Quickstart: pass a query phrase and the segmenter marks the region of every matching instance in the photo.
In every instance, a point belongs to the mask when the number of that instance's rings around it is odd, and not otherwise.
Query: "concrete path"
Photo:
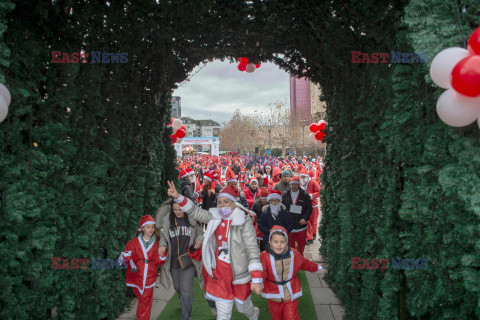
[[[307,279],[315,306],[317,315],[319,320],[342,320],[344,317],[344,309],[341,305],[341,301],[336,296],[324,280],[324,276],[327,271],[325,267],[317,273],[306,272]],[[320,244],[318,238],[311,244],[306,246],[304,253],[305,257],[310,260],[321,263],[325,262],[324,258],[319,254]],[[321,211],[318,218],[321,219]]]

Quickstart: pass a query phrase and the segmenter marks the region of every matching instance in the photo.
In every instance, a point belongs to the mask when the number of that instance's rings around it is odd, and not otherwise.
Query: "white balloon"
[[[249,73],[250,73],[254,72],[256,68],[255,64],[254,64],[250,63],[252,64],[247,64],[246,68],[246,72]]]
[[[8,105],[4,98],[1,95],[0,97],[0,123],[3,122],[6,117],[8,113]]]
[[[453,89],[448,89],[438,98],[436,107],[437,113],[441,120],[448,125],[455,127],[463,127],[471,124],[478,118],[480,110],[480,98],[473,98],[462,95],[458,93]]]
[[[468,50],[460,47],[452,47],[443,50],[436,55],[432,61],[430,68],[430,74],[432,79],[435,84],[442,88],[447,89],[451,89],[451,73],[456,64],[461,60],[469,55]]]
[[[179,119],[175,119],[172,123],[172,128],[175,133],[176,131],[176,130],[180,129],[183,125],[182,121]]]
[[[10,105],[11,101],[11,96],[9,91],[6,86],[0,83],[0,96],[3,97],[7,104],[7,106]]]
[[[321,123],[326,123],[326,121],[324,120],[320,120],[318,123],[318,125],[323,124]]]
[[[315,133],[310,133],[308,139],[309,137],[309,139],[312,143],[316,143],[316,141],[317,141],[315,137]]]

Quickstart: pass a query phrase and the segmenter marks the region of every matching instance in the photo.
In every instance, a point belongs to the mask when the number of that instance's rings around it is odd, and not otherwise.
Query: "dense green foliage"
[[[245,2],[240,0],[130,1],[61,0],[57,1],[5,0],[0,2],[0,79],[12,92],[11,112],[0,126],[0,188],[1,194],[0,259],[5,275],[1,278],[0,319],[47,319],[55,306],[60,319],[112,319],[122,311],[132,293],[125,287],[123,270],[51,270],[51,258],[116,258],[134,232],[141,215],[152,214],[165,196],[165,179],[176,179],[174,156],[166,124],[169,120],[171,90],[198,64],[208,58],[231,59],[245,55],[251,60],[274,62],[291,74],[306,75],[321,85],[328,108],[327,148],[323,215],[320,231],[323,254],[329,266],[327,280],[345,304],[348,319],[471,319],[480,318],[479,290],[480,136],[475,125],[457,130],[444,125],[435,114],[435,102],[442,90],[432,85],[428,75],[428,64],[351,64],[351,51],[376,52],[428,52],[430,59],[443,48],[463,45],[480,18],[480,4],[475,0],[452,1],[430,0],[347,1],[275,0]],[[128,52],[128,63],[94,64],[51,64],[53,50],[65,52],[92,51]],[[428,270],[351,270],[351,257],[369,258],[427,258]]]

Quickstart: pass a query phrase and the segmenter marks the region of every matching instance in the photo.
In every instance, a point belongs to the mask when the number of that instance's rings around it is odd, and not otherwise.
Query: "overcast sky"
[[[237,63],[231,64],[227,61],[214,60],[210,62],[189,80],[183,83],[179,88],[175,90],[173,96],[181,96],[181,106],[182,116],[189,116],[195,120],[211,119],[220,123],[229,121],[236,108],[240,109],[242,113],[251,113],[255,110],[263,108],[269,104],[279,100],[285,102],[289,107],[289,75],[272,63],[262,63],[261,67],[252,73],[240,72],[237,68]],[[191,76],[201,68],[203,64],[192,71]]]

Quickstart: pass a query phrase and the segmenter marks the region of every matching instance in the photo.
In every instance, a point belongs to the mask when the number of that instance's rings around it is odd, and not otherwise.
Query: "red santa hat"
[[[211,172],[206,172],[203,177],[203,179],[211,182],[213,181],[213,177]]]
[[[155,224],[155,220],[149,215],[144,215],[141,219],[140,221],[138,230],[141,231],[142,228],[146,225],[151,224]]]
[[[307,176],[309,176],[306,170],[304,169],[303,169],[299,171],[299,175],[300,177],[305,176],[309,177]]]
[[[298,176],[295,176],[290,179],[290,184],[295,183],[300,184],[300,181]]]
[[[188,174],[185,170],[181,170],[180,173],[180,178],[185,178]]]
[[[267,198],[267,201],[269,201],[273,199],[278,199],[281,203],[282,199],[282,195],[281,191],[272,189],[270,192],[270,193]]]
[[[187,168],[186,171],[186,175],[194,175],[195,174],[194,170],[190,169],[192,168]]]
[[[254,177],[253,177],[249,179],[248,182],[249,186],[252,182],[257,182],[258,185],[258,180]]]
[[[221,196],[226,197],[235,202],[237,201],[237,197],[239,197],[239,193],[237,189],[234,185],[227,185],[226,187],[222,189],[218,196],[218,198],[223,197]]]
[[[284,227],[276,225],[274,225],[271,229],[269,235],[269,242],[273,234],[274,233],[281,233],[286,237],[287,243],[288,245],[288,236],[287,231]]]
[[[268,192],[268,188],[264,187],[261,187],[260,190],[260,198],[264,200],[266,200],[269,195]]]

